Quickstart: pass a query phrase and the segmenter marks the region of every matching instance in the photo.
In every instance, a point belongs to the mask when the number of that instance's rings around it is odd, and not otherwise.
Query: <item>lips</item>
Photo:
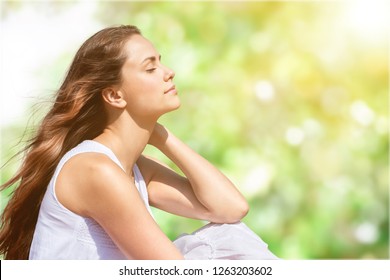
[[[177,93],[177,91],[175,87],[175,85],[171,86],[170,88],[164,92],[164,94],[173,93],[171,94]]]

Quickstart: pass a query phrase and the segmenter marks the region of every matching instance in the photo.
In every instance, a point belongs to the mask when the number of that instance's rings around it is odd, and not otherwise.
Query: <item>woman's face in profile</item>
[[[175,73],[170,69],[162,64],[160,55],[150,41],[140,35],[133,35],[127,42],[123,48],[127,58],[122,68],[122,83],[119,90],[124,94],[129,112],[133,114],[149,116],[150,115],[161,115],[167,112],[177,109],[180,105],[180,101],[173,80]]]

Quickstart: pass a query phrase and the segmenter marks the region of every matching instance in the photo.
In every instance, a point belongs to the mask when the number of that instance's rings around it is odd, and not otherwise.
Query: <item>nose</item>
[[[175,72],[171,69],[167,67],[165,67],[165,72],[164,79],[165,81],[169,81],[169,80],[174,78],[175,74]]]

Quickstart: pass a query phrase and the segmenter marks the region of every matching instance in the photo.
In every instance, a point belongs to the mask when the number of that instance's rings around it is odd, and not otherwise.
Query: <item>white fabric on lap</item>
[[[273,260],[278,259],[273,253],[268,250],[268,245],[242,222],[240,222],[233,224],[218,224],[210,223],[191,234],[183,234],[173,242],[187,260],[223,259],[238,260],[249,260],[266,259]]]

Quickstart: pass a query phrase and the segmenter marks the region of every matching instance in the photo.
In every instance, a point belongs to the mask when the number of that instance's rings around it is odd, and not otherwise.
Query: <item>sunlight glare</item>
[[[388,1],[379,0],[375,1],[360,0],[358,1],[346,1],[345,13],[344,18],[346,26],[352,30],[363,39],[370,42],[375,42],[389,39],[388,38],[389,24],[390,10],[390,6]]]

